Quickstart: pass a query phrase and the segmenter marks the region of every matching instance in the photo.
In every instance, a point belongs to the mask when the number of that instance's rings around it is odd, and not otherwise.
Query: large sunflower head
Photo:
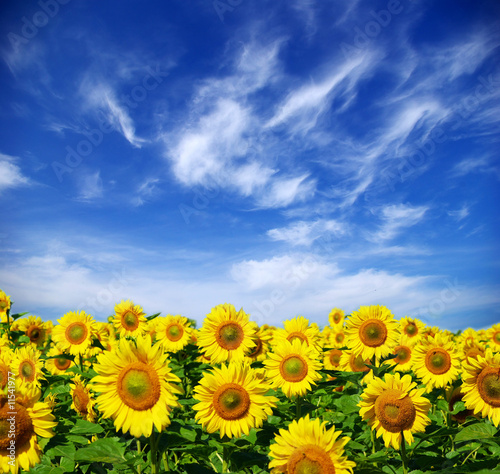
[[[482,417],[488,417],[496,427],[500,426],[500,353],[495,354],[488,348],[484,357],[480,356],[470,359],[469,362],[464,364],[462,376],[463,382],[461,390],[464,395],[463,400],[467,408],[473,410],[475,414],[480,413]]]
[[[92,316],[85,313],[85,311],[70,311],[57,321],[59,324],[54,327],[52,333],[52,337],[54,341],[61,350],[68,352],[73,355],[84,355],[92,342],[93,335],[97,332],[97,326],[95,321]]]
[[[7,322],[7,312],[10,308],[11,307],[11,303],[10,296],[6,295],[4,291],[0,289],[0,314],[1,322]]]
[[[422,396],[426,389],[417,389],[409,373],[401,377],[400,373],[392,374],[387,373],[383,379],[375,378],[368,384],[361,396],[360,409],[360,415],[377,434],[377,438],[382,436],[386,447],[392,445],[395,449],[399,449],[403,437],[409,445],[413,442],[413,433],[425,431],[425,426],[431,422],[427,415],[431,405],[430,401]]]
[[[292,342],[295,340],[302,342],[318,351],[320,351],[322,347],[322,341],[321,334],[317,326],[310,324],[308,320],[300,315],[284,322],[284,329],[278,327],[273,334],[273,338],[271,342],[274,346],[286,340]]]
[[[438,333],[435,337],[428,337],[415,346],[413,358],[413,369],[416,376],[426,385],[426,389],[430,391],[434,388],[444,388],[458,378],[460,371],[460,359],[454,343],[449,337]]]
[[[27,317],[29,318],[21,318],[15,321],[11,328],[14,330],[21,331],[25,332],[25,335],[30,338],[30,342],[35,346],[39,347],[43,345],[46,339],[47,334],[46,333],[45,322],[44,324],[40,317],[32,316]]]
[[[135,437],[150,436],[154,425],[160,432],[170,424],[170,415],[172,408],[178,406],[176,394],[182,392],[175,384],[181,380],[171,372],[168,362],[168,355],[163,353],[161,345],[151,345],[151,336],[142,337],[138,337],[136,341],[123,339],[112,351],[106,351],[97,356],[97,362],[93,369],[99,374],[91,380],[93,390],[99,394],[96,400],[98,406],[104,417],[113,419],[116,429],[121,429],[124,433],[129,432]]]
[[[71,408],[75,410],[82,418],[90,422],[95,420],[96,415],[94,407],[95,403],[94,397],[90,390],[83,381],[80,375],[76,374],[71,381],[71,388],[70,392],[72,397],[72,401]]]
[[[225,303],[214,307],[204,320],[203,325],[198,334],[198,346],[210,360],[212,364],[217,364],[232,360],[243,361],[246,353],[250,352],[255,346],[254,338],[256,333],[256,325],[250,322],[247,314],[241,308],[237,313],[233,305]]]
[[[168,352],[178,352],[191,342],[191,337],[192,329],[187,318],[179,315],[173,316],[168,314],[167,316],[155,319],[156,323],[154,329],[157,341],[159,343],[163,346],[164,350]]]
[[[47,354],[48,357],[45,361],[45,367],[51,374],[56,375],[63,375],[67,373],[66,370],[75,365],[73,361],[70,357],[68,353],[60,350],[56,345],[49,350]]]
[[[422,337],[425,324],[417,318],[411,318],[406,316],[400,319],[400,327],[401,335],[406,337],[414,342],[418,341]]]
[[[40,358],[41,353],[36,349],[31,346],[19,347],[14,353],[11,362],[14,372],[24,384],[33,384],[39,387],[41,379],[45,379],[42,372],[43,362]]]
[[[287,430],[281,429],[275,439],[275,443],[271,444],[269,455],[271,459],[269,466],[272,474],[284,473],[289,474],[319,473],[328,474],[345,474],[352,473],[355,463],[344,456],[344,448],[350,439],[349,437],[338,438],[342,433],[333,428],[326,430],[327,421],[321,422],[318,418],[311,420],[307,414],[305,417],[292,421]]]
[[[342,328],[342,327],[344,323],[345,315],[343,310],[339,308],[333,308],[330,312],[328,316],[328,319],[329,323],[332,328]]]
[[[16,474],[20,468],[27,472],[40,461],[40,455],[42,451],[38,443],[37,436],[48,438],[54,436],[53,428],[57,424],[50,408],[46,403],[38,401],[41,395],[40,390],[33,386],[27,387],[17,384],[15,388],[15,399],[0,393],[0,471]],[[9,455],[9,448],[15,452],[13,459]],[[9,436],[9,430],[15,431],[15,437]]]
[[[314,348],[309,346],[297,339],[292,342],[285,340],[274,347],[274,351],[268,353],[267,359],[264,360],[264,365],[267,369],[267,378],[274,387],[279,387],[288,398],[305,395],[312,385],[321,379],[320,371],[322,367],[319,354]]]
[[[122,301],[114,306],[115,316],[112,321],[116,330],[120,337],[132,336],[134,337],[143,335],[146,329],[146,322],[145,313],[140,305],[134,305],[134,302],[130,300]]]
[[[378,361],[382,358],[390,354],[398,342],[400,334],[398,321],[395,320],[390,310],[383,306],[361,306],[359,310],[352,313],[349,319],[345,330],[346,338],[346,345],[355,353],[367,359]]]
[[[239,437],[243,434],[249,434],[249,430],[254,427],[258,429],[272,412],[272,408],[276,406],[277,398],[265,394],[270,388],[248,364],[232,361],[227,366],[223,365],[219,368],[215,368],[203,376],[195,390],[194,398],[200,402],[193,406],[196,413],[195,418],[210,434],[219,430],[221,439],[225,434],[229,437]]]

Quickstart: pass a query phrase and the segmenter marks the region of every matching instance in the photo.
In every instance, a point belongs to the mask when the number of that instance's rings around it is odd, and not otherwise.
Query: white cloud
[[[0,153],[0,193],[6,189],[13,188],[29,184],[30,180],[25,176],[23,174],[20,167],[15,163],[19,158]]]
[[[136,195],[132,199],[132,204],[135,206],[140,206],[144,204],[149,200],[153,198],[159,191],[158,184],[161,180],[157,178],[146,178],[138,187],[136,191]]]
[[[425,206],[417,206],[413,207],[406,204],[400,204],[396,205],[390,205],[382,208],[379,212],[381,216],[382,222],[378,230],[373,234],[366,235],[368,239],[377,242],[392,239],[404,230],[421,222],[425,214],[429,208]]]
[[[272,240],[283,241],[293,246],[309,246],[318,238],[326,234],[332,234],[336,236],[344,235],[346,231],[345,225],[333,220],[318,220],[314,221],[301,221],[295,222],[286,227],[270,229],[267,234]]]
[[[500,179],[500,168],[493,163],[491,159],[487,156],[480,157],[472,157],[466,158],[457,163],[452,169],[450,173],[452,178],[458,178],[474,173],[491,173],[496,174]]]
[[[79,193],[77,199],[81,201],[89,202],[103,196],[103,184],[102,180],[100,176],[100,171],[98,170],[94,172],[85,172],[81,169],[77,177],[77,185],[79,189]]]
[[[447,211],[448,215],[452,217],[458,221],[459,222],[466,218],[470,213],[469,208],[469,207],[465,205],[460,208],[460,209],[452,211]]]

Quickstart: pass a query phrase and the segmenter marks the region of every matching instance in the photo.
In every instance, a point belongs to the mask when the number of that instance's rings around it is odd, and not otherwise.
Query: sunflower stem
[[[166,472],[170,472],[170,470],[168,460],[167,453],[165,450],[163,453],[163,457],[164,469]]]
[[[408,459],[406,451],[406,444],[403,431],[402,433],[401,431],[402,440],[401,445],[401,455],[402,461],[403,473],[406,474],[408,473]]]
[[[299,420],[301,416],[301,412],[302,398],[301,396],[297,396],[296,401],[296,419]]]
[[[223,446],[223,457],[222,462],[223,460],[222,471],[224,473],[229,473],[229,467],[230,461],[231,451],[227,446]]]
[[[154,428],[153,428],[149,441],[150,445],[151,465],[151,473],[153,474],[157,474],[158,472],[157,457],[157,450],[155,433]]]
[[[136,441],[137,450],[138,454],[140,454],[142,453],[140,439],[137,438]],[[142,474],[142,469],[140,463],[137,467],[137,470],[138,474]]]
[[[80,369],[83,375],[83,357],[81,353],[79,356],[79,363]]]

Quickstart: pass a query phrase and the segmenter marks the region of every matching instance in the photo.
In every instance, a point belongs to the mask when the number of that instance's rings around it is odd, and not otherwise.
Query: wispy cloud
[[[379,212],[382,222],[379,228],[375,233],[367,235],[367,239],[377,242],[384,241],[392,239],[409,227],[413,226],[422,221],[423,217],[429,208],[426,206],[413,206],[406,204],[400,204],[396,205],[391,205],[381,208]]]
[[[150,178],[145,179],[138,187],[135,195],[132,199],[132,205],[137,206],[141,206],[152,199],[159,191],[158,184],[161,180],[158,178]]]
[[[92,172],[85,171],[81,170],[77,176],[77,181],[78,193],[77,200],[85,202],[93,201],[103,196],[103,183],[100,174],[99,170]]]
[[[466,218],[470,213],[469,208],[469,207],[465,205],[460,208],[461,209],[451,211],[447,211],[448,215],[455,219],[459,222]]]
[[[328,220],[327,219],[312,221],[301,221],[295,222],[286,227],[270,229],[266,234],[273,240],[278,241],[282,241],[292,246],[309,246],[317,239],[325,235],[340,236],[346,234],[346,226],[334,220]]]
[[[13,188],[29,184],[30,182],[29,178],[24,175],[20,167],[16,163],[19,159],[16,157],[11,156],[0,153],[0,193],[6,189]]]

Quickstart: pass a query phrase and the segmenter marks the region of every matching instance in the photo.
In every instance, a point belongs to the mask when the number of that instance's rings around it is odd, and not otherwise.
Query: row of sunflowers
[[[243,310],[226,303],[213,307],[198,330],[191,319],[176,315],[146,315],[141,307],[129,300],[118,303],[107,322],[99,322],[84,311],[69,311],[54,324],[32,315],[11,313],[11,299],[0,289],[1,334],[0,339],[0,471],[14,473],[22,471],[50,474],[70,472],[95,473],[146,473],[173,472],[189,474],[223,472],[311,474],[328,473],[427,473],[500,472],[500,438],[496,436],[500,420],[500,323],[486,330],[467,329],[457,334],[425,325],[416,318],[404,317],[399,320],[385,306],[362,306],[347,316],[336,307],[328,315],[329,324],[322,329],[301,316],[284,321],[283,328],[256,325]]]

